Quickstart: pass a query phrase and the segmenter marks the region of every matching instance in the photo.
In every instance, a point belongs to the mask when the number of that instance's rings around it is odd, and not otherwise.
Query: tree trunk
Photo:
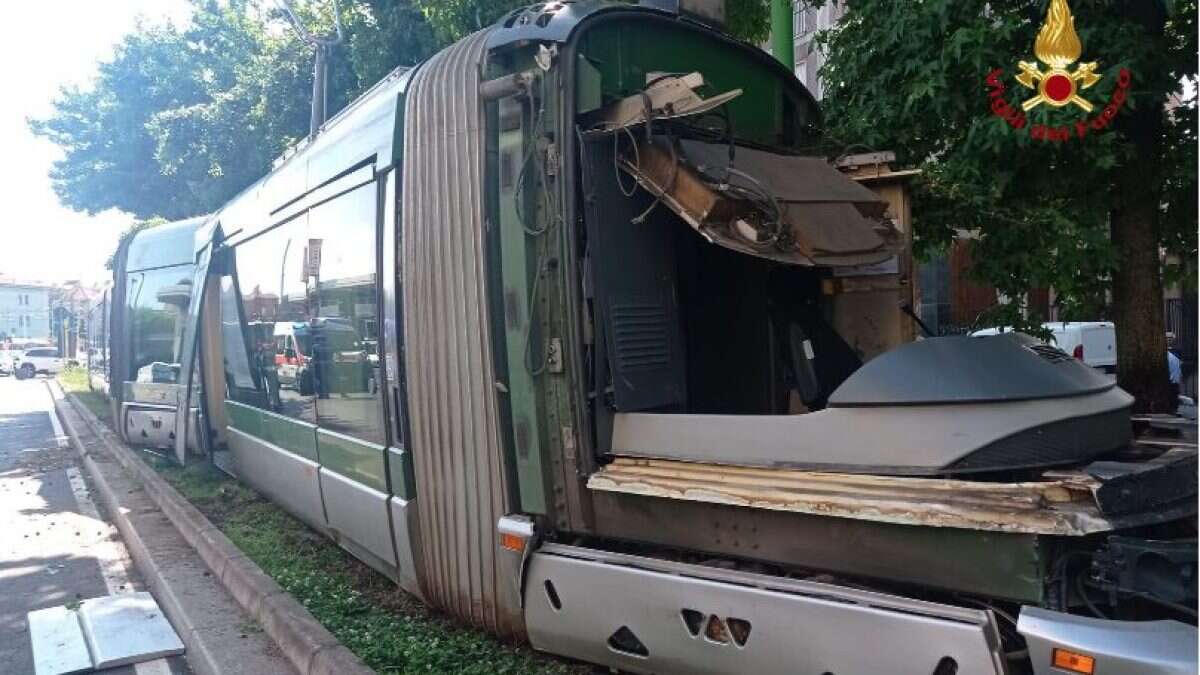
[[[1113,276],[1113,317],[1116,328],[1118,363],[1118,384],[1136,398],[1135,410],[1139,412],[1171,412],[1176,408],[1168,387],[1167,352],[1157,227],[1158,204],[1156,190],[1148,190],[1144,175],[1133,167],[1126,167],[1119,179],[1118,191],[1122,202],[1111,214],[1112,239],[1120,256],[1119,266]]]
[[[1113,318],[1116,328],[1118,360],[1118,384],[1136,398],[1134,409],[1138,412],[1173,412],[1177,404],[1169,388],[1158,225],[1162,178],[1159,168],[1164,109],[1163,101],[1146,101],[1119,119],[1118,126],[1133,147],[1132,157],[1116,171],[1116,203],[1111,215],[1111,238],[1120,258],[1113,279]],[[1159,3],[1139,1],[1131,5],[1131,17],[1143,26],[1148,38],[1161,40],[1166,16]]]

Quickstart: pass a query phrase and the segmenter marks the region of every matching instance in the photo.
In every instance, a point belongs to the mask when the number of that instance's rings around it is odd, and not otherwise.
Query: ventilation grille
[[[1055,347],[1048,345],[1038,344],[1036,345],[1027,345],[1027,348],[1046,360],[1052,363],[1058,363],[1071,360],[1073,358],[1063,351]]]
[[[669,366],[671,361],[667,309],[660,303],[631,303],[619,305],[614,304],[611,309],[615,357],[618,372],[625,374],[661,369]]]
[[[539,27],[544,28],[553,20],[554,16],[567,6],[573,4],[573,0],[563,0],[559,2],[541,3],[516,9],[501,20],[502,27],[506,29],[516,27],[525,26],[531,23]]]
[[[1126,447],[1130,443],[1132,434],[1128,409],[1121,409],[1110,413],[1069,419],[1044,425],[1023,431],[988,445],[966,456],[948,468],[948,472],[986,471],[1041,467],[1084,462],[1094,457]]]

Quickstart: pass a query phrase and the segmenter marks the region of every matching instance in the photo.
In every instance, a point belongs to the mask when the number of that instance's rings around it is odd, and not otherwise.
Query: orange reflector
[[[1070,651],[1063,649],[1054,649],[1052,662],[1054,667],[1073,673],[1078,673],[1086,675],[1092,675],[1095,671],[1095,660],[1093,657]]]
[[[525,548],[526,540],[523,538],[513,534],[505,533],[500,533],[500,542],[502,547],[508,550],[519,552],[523,552]]]

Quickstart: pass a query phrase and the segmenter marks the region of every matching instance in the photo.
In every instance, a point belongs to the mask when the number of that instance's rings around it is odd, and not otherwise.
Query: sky
[[[110,278],[103,264],[116,246],[119,234],[134,220],[131,216],[114,210],[91,216],[70,210],[59,203],[47,174],[60,153],[51,142],[33,136],[26,122],[29,117],[46,117],[61,85],[72,83],[84,85],[95,75],[96,63],[111,56],[113,45],[135,26],[139,17],[156,24],[169,19],[177,24],[186,22],[190,12],[186,0],[33,0],[31,2],[4,2],[5,36],[0,42],[0,62],[3,66],[5,94],[0,102],[0,191],[4,204],[4,217],[0,222],[0,276],[49,282],[79,280],[90,283]]]

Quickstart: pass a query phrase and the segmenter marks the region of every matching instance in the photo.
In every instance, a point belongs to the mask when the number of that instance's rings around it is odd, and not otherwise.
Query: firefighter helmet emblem
[[[1082,46],[1074,25],[1074,18],[1066,0],[1051,0],[1045,21],[1036,39],[1034,52],[1038,60],[1049,68],[1044,72],[1036,62],[1019,62],[1020,72],[1015,79],[1026,87],[1037,91],[1037,95],[1025,101],[1022,106],[1027,111],[1043,103],[1056,107],[1074,104],[1088,112],[1093,111],[1093,104],[1079,95],[1080,91],[1090,88],[1103,77],[1095,73],[1098,62],[1080,63],[1073,73],[1067,69],[1079,59],[1082,53]]]

